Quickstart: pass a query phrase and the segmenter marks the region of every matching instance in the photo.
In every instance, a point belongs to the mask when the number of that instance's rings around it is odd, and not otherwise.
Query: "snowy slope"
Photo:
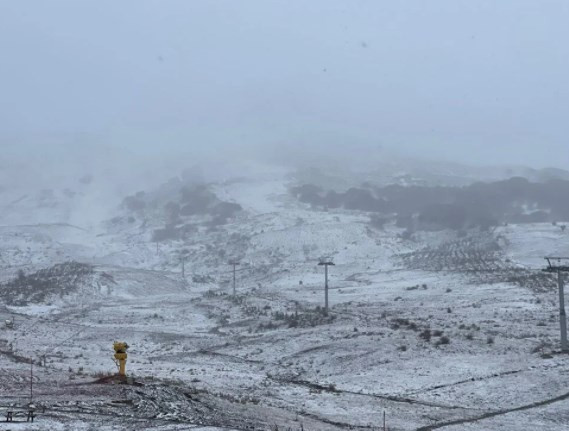
[[[39,213],[33,224],[4,225],[0,230],[0,280],[9,280],[22,268],[26,274],[73,259],[93,266],[96,275],[106,274],[109,282],[94,295],[80,288],[52,305],[0,306],[0,319],[16,319],[15,327],[0,329],[0,365],[4,370],[0,394],[6,403],[22,404],[30,369],[25,358],[46,358],[46,367],[36,367],[37,403],[48,406],[37,422],[55,429],[87,429],[86,421],[114,429],[268,429],[275,424],[297,430],[374,429],[380,425],[385,410],[390,430],[426,430],[435,423],[448,430],[529,429],[563,430],[568,411],[564,376],[569,370],[565,356],[559,354],[555,287],[548,278],[535,278],[547,254],[568,254],[569,234],[550,224],[508,225],[485,233],[474,231],[461,238],[454,232],[423,233],[403,240],[401,230],[389,222],[381,231],[370,226],[368,213],[344,210],[318,211],[294,200],[288,191],[295,178],[288,172],[264,172],[208,185],[220,201],[239,204],[243,210],[223,223],[212,227],[206,214],[182,218],[181,224],[192,224],[191,235],[153,242],[152,233],[165,222],[157,210],[130,214],[118,207],[113,216],[85,226],[68,225],[56,217],[48,225]],[[143,386],[91,384],[97,373],[114,372],[112,341],[129,342],[128,372]],[[325,255],[337,264],[330,268],[330,314],[322,313],[324,272],[317,262]],[[231,259],[239,259],[234,298]]]

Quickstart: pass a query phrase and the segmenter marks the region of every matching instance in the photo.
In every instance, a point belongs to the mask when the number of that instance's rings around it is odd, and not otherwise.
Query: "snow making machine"
[[[129,347],[126,342],[120,342],[116,341],[112,344],[115,351],[114,358],[119,368],[119,376],[126,376],[126,366],[127,354],[126,352]]]

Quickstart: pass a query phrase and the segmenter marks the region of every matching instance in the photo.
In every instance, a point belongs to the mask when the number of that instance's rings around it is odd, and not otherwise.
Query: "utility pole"
[[[567,339],[567,327],[565,306],[564,293],[564,281],[563,279],[564,273],[569,273],[569,258],[565,257],[545,257],[548,265],[543,271],[551,273],[557,273],[557,277],[559,296],[560,331],[561,333],[561,351],[564,353],[569,353],[569,349]],[[552,263],[552,261],[557,261],[556,263]]]
[[[33,402],[33,358],[30,358],[30,404],[34,403]]]
[[[235,261],[230,261],[229,264],[233,266],[233,297],[237,296],[236,295],[236,266],[240,264],[239,262],[234,260]]]
[[[335,264],[330,260],[321,260],[318,265],[320,266],[324,266],[325,268],[325,314],[327,315],[329,310],[328,289],[328,266],[335,266]]]
[[[81,315],[84,315],[85,301],[85,287],[86,286],[82,285],[81,290]]]
[[[182,249],[179,253],[179,257],[181,265],[181,267],[182,279],[185,280],[185,262],[188,255],[188,250],[186,249]]]

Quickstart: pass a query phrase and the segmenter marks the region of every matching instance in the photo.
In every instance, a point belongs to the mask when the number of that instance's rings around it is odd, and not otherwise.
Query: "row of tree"
[[[533,183],[524,178],[516,177],[507,180],[487,183],[476,183],[463,187],[450,187],[408,186],[392,185],[384,187],[371,187],[351,188],[343,192],[327,191],[313,185],[303,185],[292,189],[292,193],[301,201],[320,209],[341,208],[397,216],[398,224],[402,227],[409,227],[413,224],[420,229],[462,229],[475,226],[484,227],[505,223],[554,222],[561,220],[569,220],[569,180],[553,180],[543,183]],[[379,225],[382,219],[373,217],[374,222]]]

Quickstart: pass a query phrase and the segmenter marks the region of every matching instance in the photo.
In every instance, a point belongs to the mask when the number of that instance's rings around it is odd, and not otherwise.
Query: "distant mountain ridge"
[[[269,170],[278,171],[284,180],[300,184],[311,184],[326,190],[342,191],[351,188],[381,187],[390,185],[413,186],[467,186],[480,181],[488,182],[505,180],[514,177],[523,177],[532,182],[541,183],[556,179],[569,181],[569,170],[554,167],[538,169],[524,166],[472,166],[454,162],[425,160],[401,155],[381,149],[368,154],[361,147],[350,151],[346,149],[339,154],[328,154],[321,160],[313,157],[310,164],[306,161],[296,164],[291,160],[274,165],[240,161],[235,161],[228,171],[222,162],[217,168],[210,162],[206,169],[195,160],[188,161],[186,168],[182,158],[175,169],[157,160],[154,168],[148,160],[144,166],[133,163],[125,165],[114,159],[116,153],[108,152],[110,158],[109,165],[105,167],[103,154],[97,155],[97,164],[87,164],[88,168],[82,168],[84,159],[73,163],[70,155],[64,161],[65,166],[72,164],[73,169],[61,170],[56,166],[50,166],[50,160],[40,169],[38,157],[27,160],[17,160],[12,164],[4,162],[0,168],[0,225],[47,223],[68,223],[84,227],[96,225],[120,214],[120,203],[138,190],[145,190],[147,200],[166,203],[179,199],[180,186],[219,183],[203,173],[214,171],[225,172],[231,178],[244,177],[257,181],[263,181],[263,177]]]

